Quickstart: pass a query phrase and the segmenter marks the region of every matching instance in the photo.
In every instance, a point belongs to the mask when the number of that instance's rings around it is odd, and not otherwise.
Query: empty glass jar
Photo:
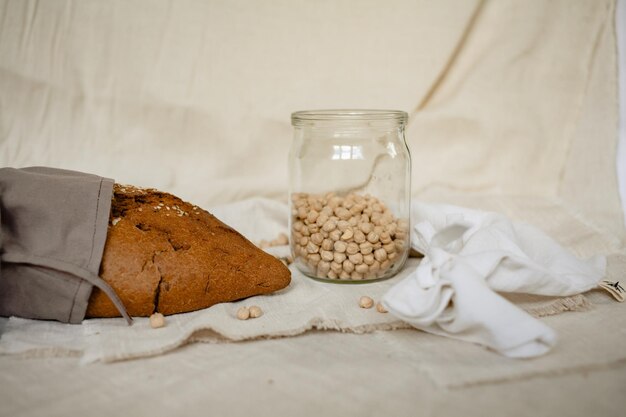
[[[294,139],[289,158],[290,184],[290,244],[293,258],[298,268],[309,277],[325,281],[347,283],[381,280],[393,276],[404,264],[409,252],[409,228],[411,161],[404,134],[407,117],[406,112],[386,110],[316,110],[295,112],[291,117],[294,128]]]

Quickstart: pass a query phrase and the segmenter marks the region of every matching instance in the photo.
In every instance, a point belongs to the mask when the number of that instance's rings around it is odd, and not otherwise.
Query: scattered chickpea
[[[359,306],[362,308],[368,309],[372,307],[374,303],[373,299],[370,297],[366,296],[362,296],[359,300]]]
[[[248,307],[243,306],[238,309],[236,315],[239,320],[247,320],[250,316],[250,311]]]
[[[263,312],[261,308],[257,306],[251,306],[249,309],[249,317],[252,318],[257,318],[262,316],[263,314]]]
[[[257,246],[262,249],[269,247],[287,245],[289,242],[288,236],[284,233],[280,233],[277,238],[270,241],[262,240],[260,242]],[[302,222],[294,222],[293,229],[294,233],[302,230]]]
[[[165,317],[160,313],[154,313],[150,316],[149,320],[151,328],[160,328],[165,326]]]
[[[380,313],[388,313],[388,312],[383,305],[379,302],[376,305],[376,310]]]

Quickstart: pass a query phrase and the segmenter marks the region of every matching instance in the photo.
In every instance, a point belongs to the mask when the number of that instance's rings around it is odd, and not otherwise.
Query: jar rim
[[[311,110],[297,111],[291,114],[291,120],[293,125],[297,125],[302,122],[329,121],[394,121],[401,125],[407,124],[408,115],[405,111],[397,110],[363,109],[322,109],[320,110]]]

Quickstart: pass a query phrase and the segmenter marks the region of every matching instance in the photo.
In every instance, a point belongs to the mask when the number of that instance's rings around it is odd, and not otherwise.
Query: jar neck
[[[294,112],[291,116],[292,124],[295,127],[301,127],[319,129],[333,128],[336,129],[379,129],[386,130],[403,129],[406,124],[408,117],[407,113],[403,111],[391,110],[311,110]]]

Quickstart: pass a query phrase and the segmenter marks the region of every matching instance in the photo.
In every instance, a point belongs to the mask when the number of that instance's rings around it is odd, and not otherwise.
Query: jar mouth
[[[296,126],[319,122],[351,122],[355,123],[364,122],[390,122],[399,125],[405,125],[409,116],[405,111],[395,110],[359,109],[324,109],[322,110],[311,110],[299,111],[292,113],[291,117],[292,125]]]

